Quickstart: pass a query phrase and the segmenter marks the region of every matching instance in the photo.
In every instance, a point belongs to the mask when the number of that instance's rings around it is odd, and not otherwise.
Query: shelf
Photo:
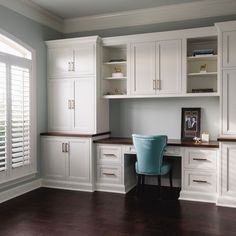
[[[106,77],[102,79],[106,80],[125,80],[128,78],[126,77]]]
[[[195,61],[210,60],[217,60],[218,55],[205,55],[207,56],[202,55],[200,56],[191,56],[187,58],[189,62],[190,61]]]
[[[121,64],[125,64],[128,62],[124,61],[116,61],[112,62],[104,62],[105,65],[114,65]]]
[[[191,76],[200,76],[198,77],[203,76],[216,76],[217,74],[217,72],[204,72],[206,73],[202,72],[204,73],[189,73],[186,75]]]

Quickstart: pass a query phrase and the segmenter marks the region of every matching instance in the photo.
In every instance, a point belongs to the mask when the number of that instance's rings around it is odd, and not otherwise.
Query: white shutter
[[[29,88],[30,90],[30,84],[29,80],[30,76],[30,72],[28,68],[24,68],[16,66],[11,66],[10,74],[11,80],[10,79],[11,86],[10,84],[11,90],[10,88],[11,98],[11,156],[12,168],[16,168],[30,164],[30,93]]]
[[[4,63],[0,63],[0,172],[5,171],[7,168],[7,106],[6,102],[7,102],[6,98],[7,94],[6,93],[6,64]]]

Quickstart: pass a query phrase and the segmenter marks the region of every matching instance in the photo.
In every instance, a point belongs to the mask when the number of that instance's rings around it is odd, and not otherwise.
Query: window
[[[32,158],[32,119],[31,89],[32,85],[32,53],[20,45],[0,34],[0,182],[4,182],[22,177],[32,173],[35,168],[34,162],[34,158]]]

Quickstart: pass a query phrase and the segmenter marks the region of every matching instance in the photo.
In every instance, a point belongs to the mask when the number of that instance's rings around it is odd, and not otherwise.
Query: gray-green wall
[[[38,158],[38,165],[40,160],[40,151],[39,134],[46,131],[47,125],[47,111],[46,78],[46,47],[44,41],[46,40],[62,38],[62,34],[42,25],[31,20],[7,8],[0,6],[0,28],[5,31],[14,36],[23,42],[28,45],[36,51],[36,78],[37,100],[37,134],[38,142],[37,148]],[[37,166],[40,167],[40,165]]]

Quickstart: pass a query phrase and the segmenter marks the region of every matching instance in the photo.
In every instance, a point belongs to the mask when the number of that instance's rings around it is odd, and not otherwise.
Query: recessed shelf
[[[213,76],[217,75],[217,72],[204,72],[200,73],[188,73],[188,76],[192,77],[191,76],[193,77],[194,76],[200,76],[198,77],[205,76]]]
[[[113,81],[118,80],[125,80],[128,78],[126,77],[106,77],[102,79],[107,80],[112,80],[110,81],[115,80]]]
[[[189,62],[190,61],[196,61],[211,60],[217,60],[217,55],[201,55],[199,56],[191,56],[187,58]]]
[[[104,62],[105,65],[113,65],[122,64],[126,64],[126,61],[114,61],[112,62]]]

